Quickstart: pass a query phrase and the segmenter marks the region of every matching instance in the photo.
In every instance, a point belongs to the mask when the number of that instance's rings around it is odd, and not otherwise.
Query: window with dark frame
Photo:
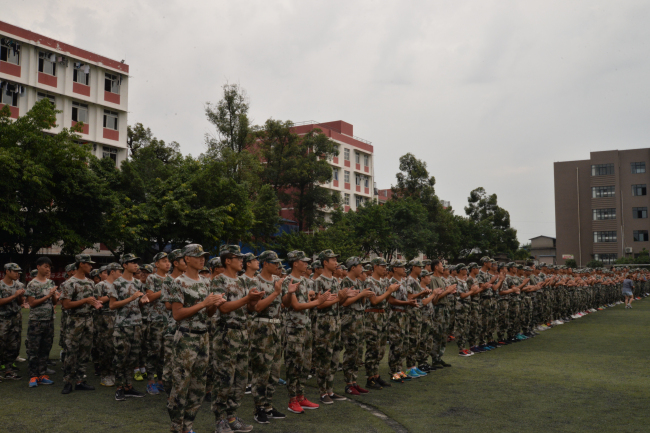
[[[72,120],[76,122],[82,122],[86,124],[88,123],[89,116],[88,115],[88,105],[74,101],[72,103]]]
[[[595,220],[607,220],[616,219],[616,208],[607,208],[603,209],[593,209],[592,212],[592,219]]]
[[[634,242],[646,242],[649,240],[648,235],[648,231],[646,230],[634,230],[633,232],[633,236]]]
[[[594,243],[617,242],[617,232],[615,231],[596,231],[598,232],[593,232],[594,236]]]
[[[90,71],[86,74],[83,69],[73,68],[73,81],[77,83],[89,86],[89,81]]]
[[[369,159],[370,161],[369,155],[364,155],[364,165],[365,167],[369,167]]]
[[[364,186],[365,188],[369,188],[369,178],[368,176],[364,176]]]
[[[346,193],[344,195],[344,204],[348,206],[350,205],[350,194]]]
[[[116,164],[117,161],[117,149],[115,148],[110,147],[106,146],[103,146],[103,152],[102,154],[103,158],[108,158],[112,159]]]
[[[350,182],[350,172],[346,170],[345,172],[344,170],[344,182],[349,184]]]
[[[55,105],[56,107],[55,96],[45,93],[41,92],[37,92],[37,102],[43,100],[41,99],[46,99],[50,101],[54,107]]]
[[[360,186],[362,182],[361,181],[361,176],[357,174],[355,176],[355,184],[356,186]]]
[[[0,61],[11,63],[16,65],[20,65],[20,44],[12,42],[8,39],[2,38],[0,41]]]
[[[632,209],[633,219],[644,219],[648,217],[647,207],[633,207]]]
[[[594,176],[615,175],[614,166],[613,162],[608,164],[604,164],[592,165],[591,168],[592,171],[591,175]]]
[[[632,162],[631,165],[631,173],[634,174],[639,174],[644,173],[646,172],[645,167],[645,162]]]
[[[350,161],[350,150],[346,148],[344,150],[344,160],[349,161]]]
[[[16,107],[18,106],[18,93],[15,91],[7,90],[5,87],[0,93],[0,103],[11,106]]]
[[[39,52],[39,72],[49,75],[56,76],[56,57],[54,54],[43,52]]]
[[[103,127],[108,129],[117,130],[118,130],[118,114],[119,113],[108,110],[104,110],[104,112]]]
[[[116,94],[120,94],[120,85],[119,78],[118,76],[113,74],[105,73],[105,91]]]
[[[646,184],[635,184],[637,185],[632,185],[632,195],[635,196],[645,196],[647,195],[647,191]]]
[[[592,198],[603,198],[614,197],[615,195],[615,186],[599,186],[597,187],[592,187]]]
[[[339,179],[339,170],[337,169],[333,169],[333,179],[334,181],[338,181]]]
[[[356,202],[356,206],[357,208],[361,207],[364,203],[364,198],[360,196],[356,195],[355,196]]]
[[[604,264],[614,264],[614,263],[617,259],[617,254],[615,253],[608,253],[604,254],[594,254],[594,259],[603,263]]]

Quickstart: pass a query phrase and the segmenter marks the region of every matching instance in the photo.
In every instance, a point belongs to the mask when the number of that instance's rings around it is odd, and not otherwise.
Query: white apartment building
[[[298,122],[293,130],[298,134],[303,135],[314,129],[319,129],[338,146],[339,155],[330,159],[333,171],[333,177],[330,183],[322,186],[340,192],[345,212],[356,209],[363,203],[373,199],[375,195],[374,186],[374,172],[373,149],[371,142],[353,135],[353,125],[340,120],[322,123],[314,121]]]
[[[92,143],[94,156],[112,158],[118,166],[127,156],[128,73],[130,67],[125,63],[107,58],[7,23],[0,20],[0,108],[9,105],[13,119],[27,113],[37,101],[47,98],[62,112],[57,115],[57,126],[48,132],[59,133],[62,128],[74,126],[78,122],[83,122],[83,130],[80,134],[82,143]]]

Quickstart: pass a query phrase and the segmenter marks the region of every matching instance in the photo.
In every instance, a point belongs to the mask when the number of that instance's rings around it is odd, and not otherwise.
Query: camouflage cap
[[[528,266],[524,266],[523,269],[525,271],[532,271],[532,268]]]
[[[252,253],[247,253],[245,254],[244,255],[244,263],[247,263],[256,260],[258,260],[258,256],[256,256]]]
[[[31,271],[30,272],[30,276],[33,278],[37,276],[38,272],[38,271],[39,270],[35,269]]]
[[[97,262],[92,261],[91,256],[87,254],[79,254],[75,256],[75,262],[78,263],[85,263],[94,264]]]
[[[322,263],[318,260],[314,260],[311,265],[311,269],[321,269],[323,268]]]
[[[186,257],[198,257],[209,256],[209,253],[203,250],[203,247],[199,244],[189,244],[182,248],[181,256]]]
[[[468,266],[463,263],[459,263],[458,265],[457,263],[455,270],[458,272],[462,270],[467,270],[469,269]]]
[[[423,259],[425,260],[422,260],[423,265],[426,266],[432,264],[432,260],[428,259]]]
[[[220,249],[220,256],[227,255],[237,257],[244,257],[244,256],[241,252],[239,245],[222,245]]]
[[[421,260],[417,259],[413,259],[407,264],[411,267],[424,267],[424,265]]]
[[[105,265],[103,266],[101,266],[98,271],[99,271],[100,275],[103,272],[107,271],[107,266]]]
[[[282,269],[282,273],[283,275],[287,275],[291,272],[288,269],[284,268]]]
[[[372,265],[368,264],[367,263],[364,267],[364,271],[368,272],[372,272],[373,270],[373,269]]]
[[[139,268],[140,271],[143,271],[151,274],[152,273],[154,272],[153,268],[151,265],[147,264],[143,265],[140,265]]]
[[[395,261],[391,262],[391,268],[402,267],[406,267],[406,262],[403,260],[393,260]]]
[[[120,263],[114,262],[109,264],[106,267],[107,272],[109,272],[117,270],[122,271],[123,269],[123,268]]]
[[[65,272],[69,272],[73,271],[77,269],[77,263],[71,263],[73,264],[68,264],[65,268]]]
[[[321,262],[330,258],[337,258],[341,256],[336,254],[335,254],[330,248],[319,253],[318,258]]]
[[[303,251],[296,250],[289,252],[287,255],[287,262],[292,263],[296,261],[301,261],[310,262],[311,260]]]
[[[350,256],[345,262],[345,267],[349,270],[353,267],[357,265],[361,264],[361,262],[360,258],[355,256]]]
[[[423,270],[420,275],[420,278],[423,278],[431,275],[434,273],[424,270]]]
[[[485,263],[491,262],[492,260],[491,258],[487,256],[484,256],[480,258],[479,262],[481,265]]]
[[[92,278],[98,277],[99,275],[99,269],[95,269],[91,271],[89,275]]]
[[[266,250],[260,254],[258,258],[261,263],[268,262],[270,263],[281,264],[281,261],[278,256],[276,252],[271,250]]]
[[[512,262],[508,262],[505,266],[509,269],[509,268],[516,267],[516,263]]]
[[[133,254],[129,253],[127,254],[123,254],[122,258],[120,259],[120,263],[123,264],[130,262],[138,261],[141,259]]]
[[[515,267],[519,270],[521,270],[525,267],[523,265],[519,264],[518,263]]]
[[[386,260],[382,257],[377,257],[373,259],[372,259],[370,263],[372,267],[377,266],[387,266],[387,264]]]
[[[473,269],[477,269],[481,267],[475,262],[472,262],[467,265],[467,266],[470,270]]]
[[[222,268],[224,267],[221,261],[221,258],[219,257],[215,257],[211,259],[210,259],[208,263],[209,267],[213,269],[218,268]]]
[[[199,272],[206,272],[210,273],[210,269],[208,267],[204,266]]]
[[[182,250],[180,249],[176,249],[172,251],[168,254],[169,261],[173,263],[174,261],[180,259],[178,258],[182,258]]]
[[[153,257],[153,261],[154,263],[164,258],[168,258],[168,254],[165,252],[159,252]]]
[[[23,272],[19,265],[15,263],[8,263],[4,265],[4,269],[7,271],[10,271]]]

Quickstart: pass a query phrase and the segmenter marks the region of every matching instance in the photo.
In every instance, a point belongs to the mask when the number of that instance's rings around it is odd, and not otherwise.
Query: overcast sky
[[[379,188],[388,188],[394,181],[399,157],[409,151],[425,161],[436,180],[436,193],[462,214],[470,190],[480,186],[498,195],[499,204],[509,211],[522,243],[537,235],[555,235],[553,161],[588,159],[590,151],[648,147],[650,67],[650,3],[646,1],[475,1],[274,1],[228,1],[116,0],[106,2],[35,0],[19,3],[0,0],[3,20],[117,60],[125,59],[130,66],[129,123],[141,122],[165,141],[179,141],[183,152],[197,155],[205,150],[204,135],[213,131],[204,116],[205,102],[218,102],[223,83],[239,83],[249,92],[252,122],[260,124],[270,117],[297,122],[343,120],[354,125],[354,134],[371,141],[375,150],[375,176]]]

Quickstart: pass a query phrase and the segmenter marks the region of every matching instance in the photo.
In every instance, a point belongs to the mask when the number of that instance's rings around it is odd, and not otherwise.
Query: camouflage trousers
[[[511,338],[515,337],[515,335],[519,334],[521,326],[521,300],[517,299],[511,299],[509,303],[508,311],[509,319],[508,336]]]
[[[171,340],[171,352],[175,355],[171,373],[172,383],[167,403],[167,407],[171,422],[171,432],[179,433],[193,430],[193,422],[205,395],[205,384],[207,368],[209,360],[209,337],[208,333],[201,334],[185,333],[179,330],[174,333]]]
[[[211,407],[217,422],[228,417],[236,416],[237,410],[244,395],[248,379],[249,336],[245,323],[242,329],[229,328],[221,326],[216,329],[210,345],[210,363],[214,373]]]
[[[352,383],[356,382],[358,374],[358,364],[360,353],[363,349],[362,344],[364,333],[364,312],[350,311],[343,314],[341,318],[341,340],[344,351],[342,366],[346,383]]]
[[[12,362],[19,356],[21,344],[23,323],[22,320],[22,309],[17,312],[12,321],[13,323],[13,332],[18,336],[17,343],[10,346],[8,350],[8,356]]]
[[[49,358],[49,354],[53,344],[54,332],[53,320],[29,320],[28,327],[26,345],[26,349],[28,361],[29,377],[39,377],[46,374],[47,366],[47,362]]]
[[[406,313],[393,310],[389,313],[388,326],[388,338],[390,343],[388,363],[391,375],[402,371],[404,362],[406,357],[406,345],[405,336],[407,335],[408,327],[408,317]]]
[[[133,326],[115,327],[113,331],[113,339],[114,353],[113,362],[115,370],[115,383],[117,387],[130,387],[132,382],[133,371],[138,365],[139,357],[141,349],[142,331],[142,324]]]
[[[410,308],[408,311],[408,320],[409,324],[408,329],[408,337],[407,342],[408,346],[406,349],[406,367],[409,368],[417,366],[418,349],[420,344],[422,325],[422,311],[418,308]]]
[[[281,337],[282,339],[281,325],[257,320],[253,320],[250,329],[250,366],[252,377],[252,390],[255,406],[263,406],[269,410],[272,406],[272,400],[280,375],[280,370],[282,358],[282,354]]]
[[[311,361],[311,328],[299,328],[286,326],[285,331],[285,349],[284,356],[286,371],[287,392],[290,398],[298,396],[304,395],[304,384],[306,381]]]
[[[453,334],[459,350],[463,350],[468,348],[469,317],[469,315],[471,308],[470,302],[457,300],[456,305],[455,317],[453,329]]]
[[[97,371],[99,366],[100,356],[98,352],[99,342],[99,335],[98,335],[100,327],[98,322],[101,314],[98,310],[92,311],[93,323],[93,334],[91,354],[91,359],[94,364]]]
[[[480,312],[480,344],[485,345],[489,342],[493,341],[494,337],[495,327],[496,320],[495,320],[497,300],[487,297],[481,299],[480,303],[481,307]]]
[[[481,307],[479,301],[472,299],[471,304],[471,308],[469,312],[468,319],[468,342],[471,347],[478,346],[480,342],[481,331],[480,322]]]
[[[162,321],[146,321],[147,326],[143,333],[144,346],[146,350],[145,363],[145,367],[149,375],[149,379],[153,379],[153,374],[157,375],[157,380],[162,380],[164,361],[164,352],[163,345],[164,335],[167,330],[167,324]]]
[[[509,327],[509,309],[510,305],[508,299],[499,299],[498,302],[497,327],[497,338],[500,342],[506,340]]]
[[[420,365],[426,363],[433,346],[433,317],[430,310],[426,310],[422,312],[421,329],[417,355],[417,364]]]
[[[148,343],[146,339],[147,331],[149,327],[151,322],[147,319],[143,318],[141,328],[141,332],[140,349],[137,360],[135,364],[134,369],[144,367],[146,367],[147,356],[148,350]],[[153,378],[153,376],[150,377]]]
[[[174,340],[176,331],[168,327],[165,334],[163,338],[163,345],[164,359],[162,379],[165,390],[171,390],[172,384],[172,375],[175,357],[174,352]],[[207,383],[207,377],[206,379],[206,385]]]
[[[385,355],[385,349],[387,342],[387,313],[367,312],[364,323],[364,332],[366,343],[365,363],[366,377],[372,377],[379,374],[379,365]]]
[[[113,361],[115,355],[113,341],[113,336],[115,316],[110,314],[100,314],[96,319],[94,323],[96,329],[97,341],[97,347],[96,349],[99,357],[98,361],[99,373],[101,377],[109,376],[114,374]]]
[[[13,318],[0,318],[0,365],[4,365],[8,368],[15,361],[16,357],[12,358],[12,354],[15,350],[16,346],[20,347],[20,334],[16,333],[15,323]]]
[[[340,321],[337,316],[329,315],[321,315],[316,319],[314,338],[313,344],[315,367],[317,375],[317,381],[321,395],[333,392],[334,376],[338,369],[341,349],[341,330]]]
[[[61,313],[60,331],[59,340],[59,345],[65,354],[66,349],[65,345],[69,319],[70,315],[68,311],[62,308]]]
[[[431,351],[431,355],[433,363],[440,362],[445,352],[448,336],[452,325],[451,318],[451,312],[448,306],[444,305],[435,305],[435,315],[433,319],[433,343]]]
[[[521,307],[521,312],[520,310],[521,318],[521,325],[523,333],[529,333],[532,329],[533,305],[533,301],[530,296],[526,296],[522,298]]]
[[[65,338],[65,344],[66,354],[63,367],[64,373],[64,382],[69,383],[82,381],[86,371],[86,365],[90,359],[90,354],[92,346],[93,328],[93,321],[92,316],[69,315],[67,322],[67,328]]]

